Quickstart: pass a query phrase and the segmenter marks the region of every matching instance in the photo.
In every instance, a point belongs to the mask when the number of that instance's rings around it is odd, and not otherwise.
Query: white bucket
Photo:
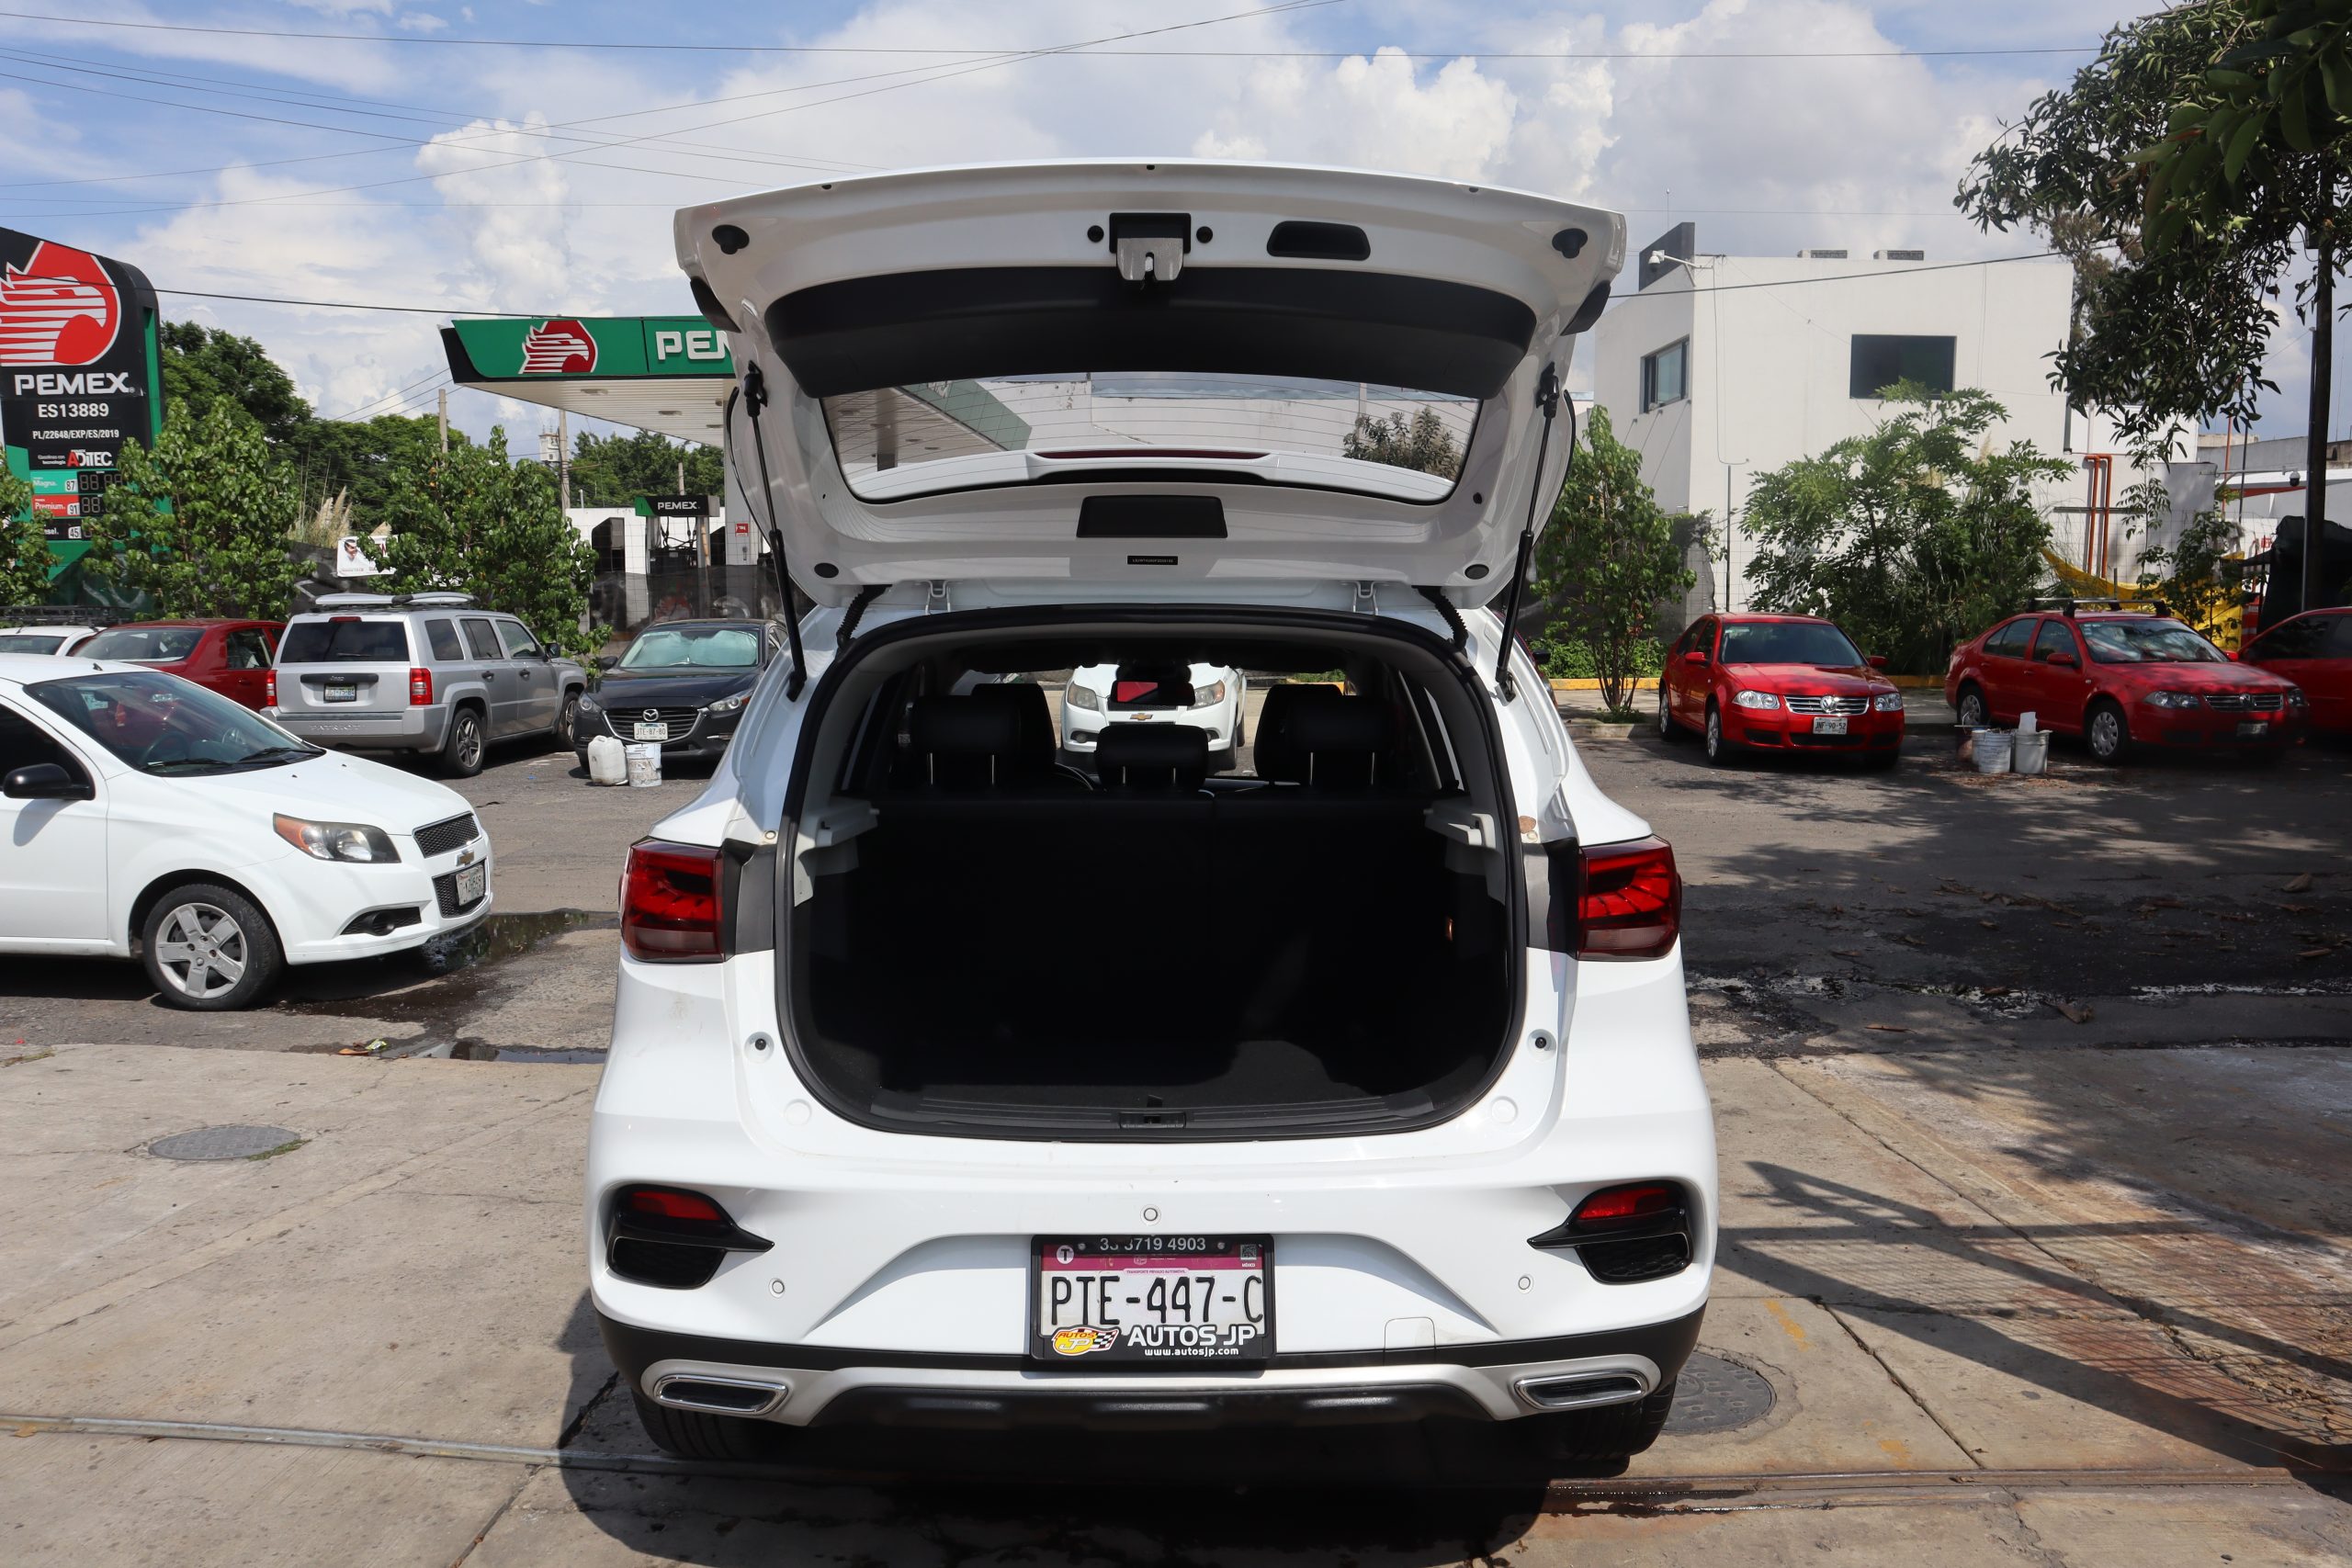
[[[2039,775],[2045,773],[2050,737],[2047,732],[2020,732],[2014,739],[2013,771],[2020,774]]]
[[[628,783],[633,787],[657,786],[662,783],[661,750],[658,742],[630,743],[626,748]]]
[[[591,781],[597,785],[616,786],[628,783],[627,761],[624,744],[613,735],[605,735],[591,739],[586,749]]]
[[[2006,773],[2011,771],[2016,737],[2012,732],[1988,729],[1978,730],[1974,736],[1973,757],[1977,771],[1981,773]]]

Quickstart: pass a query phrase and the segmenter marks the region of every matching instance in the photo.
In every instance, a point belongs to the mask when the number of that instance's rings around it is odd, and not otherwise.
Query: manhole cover
[[[1699,1353],[1691,1355],[1679,1374],[1676,1400],[1664,1430],[1683,1436],[1719,1433],[1737,1429],[1764,1417],[1772,1408],[1776,1398],[1769,1382],[1747,1368],[1713,1355]]]
[[[265,1154],[301,1141],[300,1134],[288,1129],[270,1126],[230,1125],[204,1128],[159,1139],[149,1146],[149,1152],[161,1157],[187,1161],[210,1161],[245,1158]]]

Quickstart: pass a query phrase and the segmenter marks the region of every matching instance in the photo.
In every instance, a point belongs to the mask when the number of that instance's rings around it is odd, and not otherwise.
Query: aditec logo
[[[90,365],[101,358],[115,343],[120,316],[116,288],[96,258],[86,253],[45,241],[37,245],[25,268],[10,264],[0,276],[0,366]]]
[[[524,341],[521,374],[584,374],[594,370],[597,357],[597,344],[581,321],[553,318],[529,330]]]

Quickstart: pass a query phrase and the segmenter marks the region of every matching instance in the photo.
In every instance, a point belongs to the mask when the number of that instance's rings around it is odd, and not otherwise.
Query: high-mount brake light
[[[1665,956],[1679,938],[1682,886],[1669,844],[1654,838],[1627,843],[1588,848],[1582,852],[1581,883],[1577,899],[1578,931],[1577,956],[1592,960],[1638,960]]]
[[[697,962],[722,957],[719,852],[716,850],[646,840],[630,846],[620,890],[621,937],[630,956],[648,962]]]

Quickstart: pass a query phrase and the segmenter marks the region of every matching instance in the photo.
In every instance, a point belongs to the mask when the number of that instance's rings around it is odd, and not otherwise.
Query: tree
[[[2331,310],[2325,294],[2339,257],[2334,238],[2345,218],[2341,119],[2320,124],[2312,91],[2331,104],[2352,82],[2340,64],[2331,75],[2324,49],[2311,51],[2310,68],[2272,78],[2240,51],[2305,47],[2267,36],[2289,12],[2337,13],[2332,28],[2340,57],[2343,0],[2208,0],[2165,9],[2110,29],[2096,61],[2042,99],[1970,164],[1957,204],[1984,229],[2038,228],[2076,262],[2075,331],[2054,359],[2053,378],[2079,404],[2109,410],[2138,457],[2149,458],[2179,423],[2254,419],[2260,392],[2278,390],[2261,373],[2281,285],[2308,245],[2321,264],[2298,290],[2298,312],[2313,326],[2316,367],[2325,367]],[[2320,442],[2329,423],[2324,368],[2312,376],[2312,437]],[[2315,463],[2307,515],[2322,516],[2324,462]]]
[[[510,462],[502,428],[484,447],[463,446],[395,473],[384,512],[391,531],[383,561],[397,591],[457,590],[470,592],[483,606],[517,615],[548,646],[582,657],[603,645],[605,628],[582,628],[594,571],[594,553],[565,519],[552,478],[538,464]]]
[[[1682,594],[1693,580],[1672,539],[1670,522],[1640,476],[1640,454],[1615,439],[1606,411],[1594,407],[1588,417],[1583,443],[1574,451],[1565,483],[1536,550],[1534,590],[1555,611],[1545,635],[1553,645],[1571,644],[1583,649],[1600,683],[1605,708],[1615,714],[1629,710],[1632,686],[1645,662],[1655,663],[1659,603]]]
[[[29,513],[34,496],[30,485],[0,464],[0,605],[31,606],[47,603],[50,592],[51,557],[41,523]]]
[[[288,550],[288,534],[300,513],[294,479],[269,447],[261,426],[234,403],[217,400],[198,416],[185,404],[169,405],[162,434],[153,449],[127,443],[121,452],[119,474],[91,532],[95,548],[87,558],[124,591],[149,594],[159,615],[284,618],[302,567]]]
[[[1401,412],[1392,412],[1385,422],[1362,414],[1343,439],[1342,455],[1346,457],[1408,468],[1453,479],[1460,472],[1462,449],[1433,408],[1424,406],[1415,412],[1409,424]]]
[[[654,432],[639,431],[600,437],[584,432],[576,438],[571,471],[575,504],[586,507],[628,505],[642,494],[680,494],[721,495],[725,487],[721,453],[712,446],[675,443]],[[683,461],[686,474],[684,491],[679,491],[679,466]]]
[[[2007,412],[1982,390],[1932,395],[1916,383],[1903,383],[1883,391],[1894,407],[1870,435],[1850,438],[1758,476],[1748,494],[1746,517],[1755,553],[1747,571],[1754,606],[1764,611],[1816,615],[1834,620],[1863,647],[1915,671],[1937,669],[1952,646],[2004,615],[2026,607],[2044,578],[2049,527],[2032,495],[2034,485],[2073,471],[2021,441],[1994,451],[1988,433]]]
[[[274,445],[292,443],[315,418],[310,404],[300,397],[289,374],[271,360],[258,341],[194,322],[164,321],[159,327],[160,363],[167,402],[181,402],[200,418],[216,401],[231,401],[254,419]]]

